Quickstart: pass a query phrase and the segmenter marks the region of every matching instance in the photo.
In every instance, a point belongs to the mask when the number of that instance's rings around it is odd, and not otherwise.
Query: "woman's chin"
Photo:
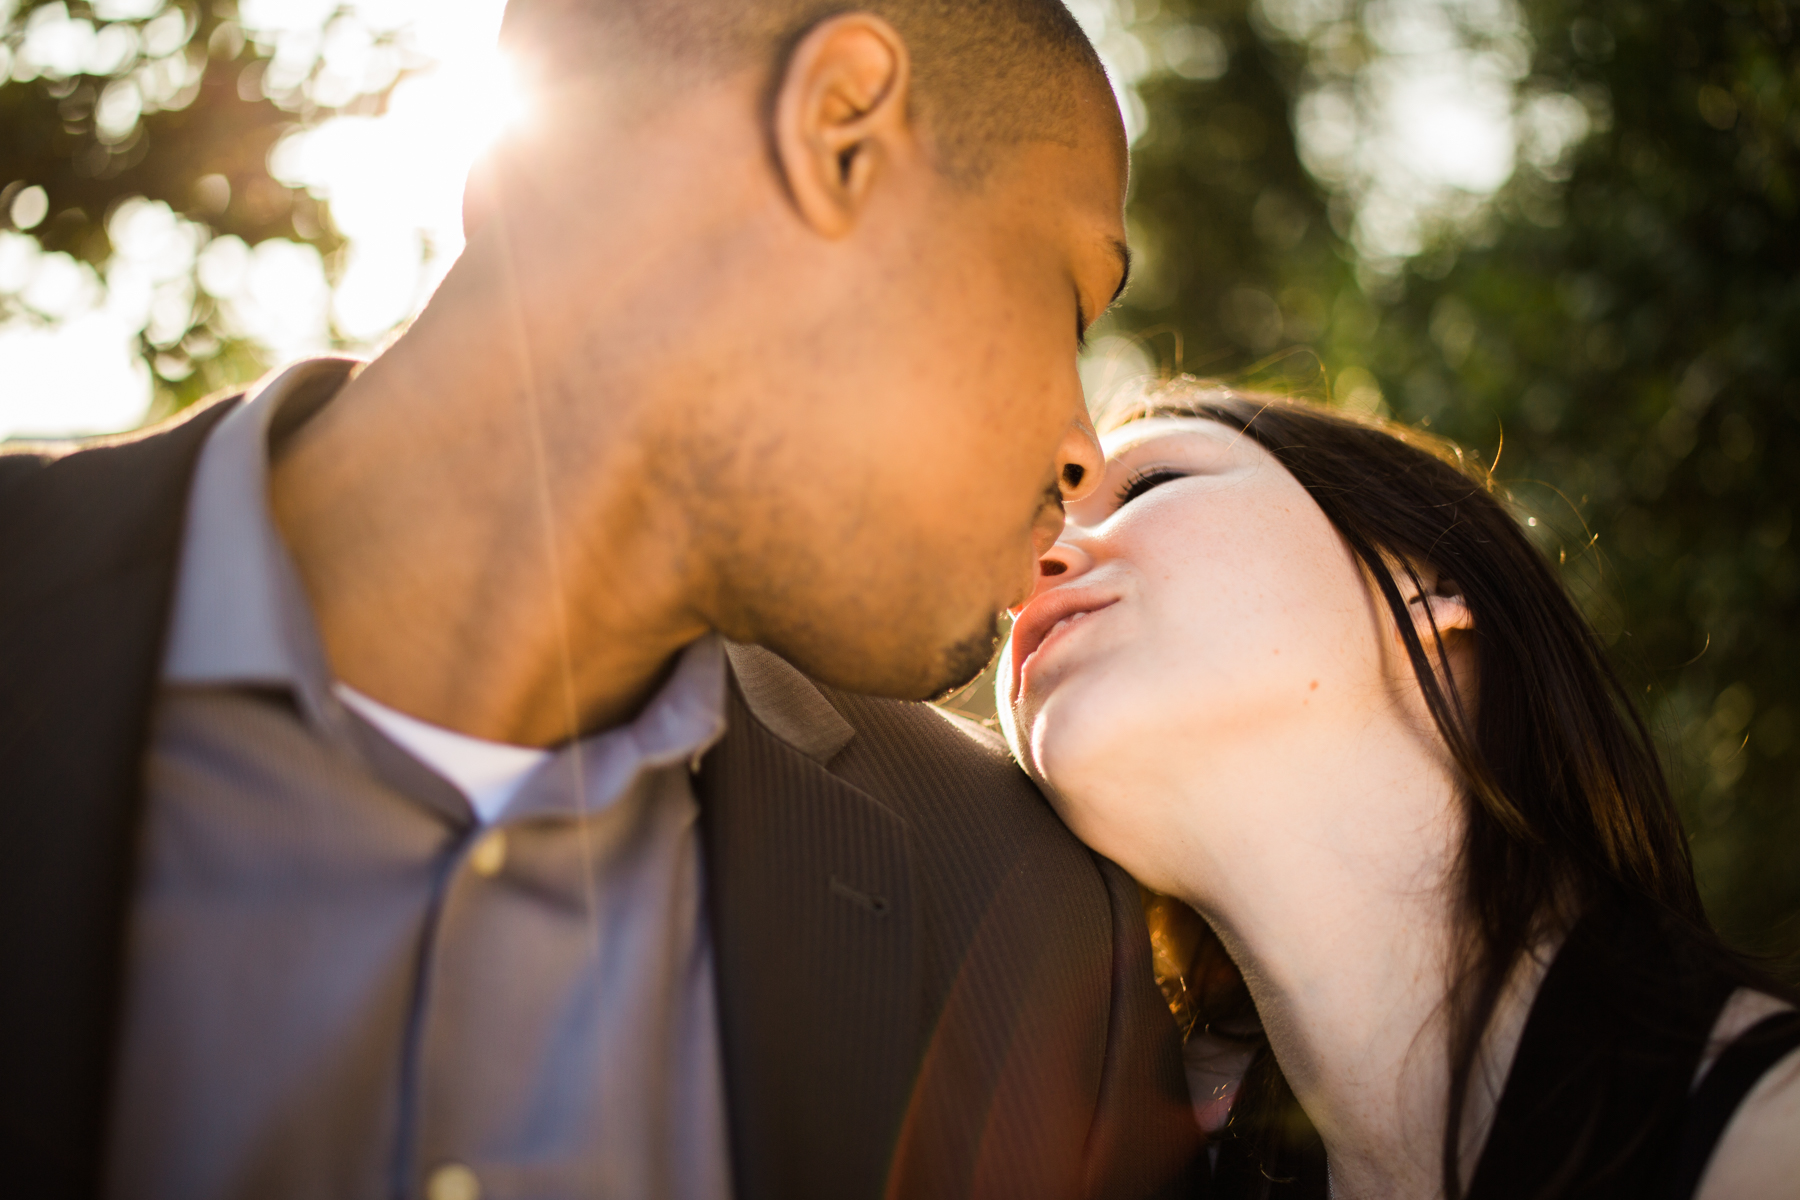
[[[1093,702],[1093,698],[1076,689],[1054,692],[1040,700],[1030,696],[1014,710],[1018,728],[1015,744],[1024,747],[1022,758],[1031,774],[1050,789],[1067,794],[1086,793],[1094,781],[1115,777],[1131,751],[1129,723],[1117,720],[1117,709]]]

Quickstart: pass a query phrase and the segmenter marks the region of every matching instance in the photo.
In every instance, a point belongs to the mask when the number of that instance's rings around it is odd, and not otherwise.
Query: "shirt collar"
[[[331,687],[332,676],[298,572],[273,519],[268,500],[268,465],[272,431],[278,440],[329,401],[362,363],[348,358],[319,358],[298,363],[257,388],[216,426],[202,451],[190,494],[164,678],[166,684],[275,686],[291,689],[307,718],[327,735],[357,745],[383,776],[406,770],[387,762],[386,746],[374,746]],[[684,650],[663,686],[633,721],[563,747],[545,771],[563,767],[567,785],[552,785],[519,807],[541,813],[597,809],[615,800],[638,771],[695,760],[725,733],[726,659],[722,639],[710,634]]]
[[[212,431],[198,461],[187,514],[164,679],[175,684],[244,684],[294,687],[316,701],[327,689],[329,672],[295,566],[275,526],[267,498],[270,430],[279,413],[288,427],[331,398],[361,363],[353,359],[319,358],[294,365],[255,389]]]
[[[540,768],[540,783],[518,796],[506,812],[507,819],[598,813],[626,795],[634,778],[642,772],[696,762],[725,733],[726,659],[723,640],[711,633],[684,649],[666,682],[635,719],[622,726],[596,733],[562,749],[555,759]]]

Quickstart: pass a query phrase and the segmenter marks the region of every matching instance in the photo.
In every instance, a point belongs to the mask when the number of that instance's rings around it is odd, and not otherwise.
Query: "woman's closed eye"
[[[1122,507],[1156,487],[1168,482],[1185,477],[1185,472],[1167,468],[1149,468],[1132,473],[1118,493],[1117,507]]]

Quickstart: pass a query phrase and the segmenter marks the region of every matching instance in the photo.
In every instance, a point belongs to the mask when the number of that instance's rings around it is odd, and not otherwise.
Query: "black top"
[[[1671,1200],[1683,1200],[1694,1195],[1719,1139],[1742,1101],[1770,1069],[1800,1045],[1800,1012],[1789,1010],[1769,1016],[1749,1029],[1720,1054],[1691,1098],[1677,1158],[1677,1168],[1666,1196]]]
[[[1689,1200],[1733,1111],[1764,1072],[1800,1041],[1800,1013],[1781,1013],[1745,1034],[1719,1057],[1697,1091],[1691,1088],[1722,1006],[1740,984],[1673,921],[1608,904],[1588,914],[1574,927],[1547,974],[1533,1005],[1466,1200],[1511,1200],[1552,1196],[1583,1200]]]
[[[1800,1045],[1800,1012],[1785,1010],[1757,1024],[1723,1049],[1696,1088],[1694,1079],[1724,1003],[1741,984],[1679,923],[1618,903],[1596,908],[1575,925],[1548,971],[1534,1001],[1465,1200],[1691,1200],[1722,1134],[1743,1100],[1770,1068]],[[1260,1200],[1325,1200],[1328,1187],[1322,1148],[1308,1127],[1305,1148],[1269,1180],[1240,1142],[1227,1140],[1215,1151],[1210,1197],[1245,1197]]]

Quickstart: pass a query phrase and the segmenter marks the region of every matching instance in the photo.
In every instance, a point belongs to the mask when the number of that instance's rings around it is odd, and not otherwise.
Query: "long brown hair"
[[[1449,1102],[1443,1152],[1444,1195],[1461,1196],[1459,1137],[1480,1046],[1509,978],[1523,956],[1603,898],[1650,910],[1679,930],[1707,965],[1754,987],[1783,991],[1723,946],[1706,921],[1683,830],[1648,729],[1557,573],[1495,493],[1492,477],[1453,445],[1404,426],[1280,397],[1236,392],[1220,384],[1183,377],[1153,387],[1103,423],[1113,426],[1155,415],[1205,418],[1239,431],[1262,446],[1301,484],[1341,535],[1391,611],[1434,724],[1459,772],[1465,820],[1454,885],[1462,945],[1449,984]],[[1230,1129],[1249,1140],[1266,1176],[1291,1175],[1322,1149],[1264,1043],[1243,1083]],[[1428,651],[1393,575],[1399,569],[1420,590],[1415,564],[1426,564],[1456,584],[1474,619],[1476,668],[1474,712],[1463,712],[1435,623]],[[1205,987],[1168,990],[1186,1027],[1204,1026],[1242,1012],[1245,996],[1220,983],[1213,949],[1175,931],[1166,904],[1147,909],[1158,949],[1184,945],[1178,957],[1203,967]]]

